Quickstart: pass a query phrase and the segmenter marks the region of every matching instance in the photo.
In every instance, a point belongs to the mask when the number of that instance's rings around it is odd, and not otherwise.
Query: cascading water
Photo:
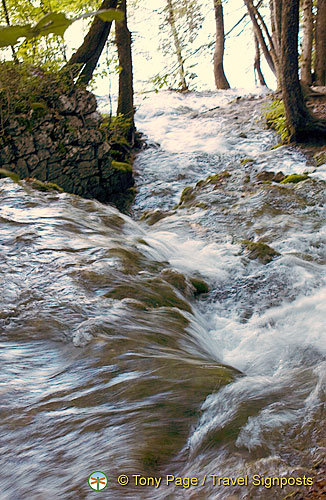
[[[149,147],[138,155],[135,163],[138,191],[130,218],[109,206],[65,194],[37,192],[24,182],[18,185],[7,179],[1,181],[1,299],[0,322],[2,332],[0,386],[2,405],[0,441],[2,461],[0,479],[2,500],[94,498],[86,480],[89,474],[100,469],[110,480],[100,497],[114,499],[280,499],[299,486],[269,487],[262,478],[312,477],[312,464],[325,454],[325,363],[326,347],[325,318],[325,187],[323,166],[315,172],[300,153],[286,146],[271,150],[278,138],[260,125],[260,96],[241,98],[235,90],[223,93],[159,94],[141,102],[137,115],[138,128],[147,134]],[[263,171],[286,174],[310,172],[307,181],[282,185],[258,176]],[[217,477],[244,478],[244,484],[219,484]],[[262,256],[249,244],[258,241],[269,245]],[[166,477],[197,478],[197,483],[171,481],[166,485]],[[128,476],[129,484],[121,487],[117,480],[122,473]],[[139,478],[156,478],[159,483],[142,485]]]

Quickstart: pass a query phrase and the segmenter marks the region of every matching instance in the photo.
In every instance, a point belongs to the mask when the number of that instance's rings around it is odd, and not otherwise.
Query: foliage
[[[123,14],[120,10],[110,9],[106,9],[80,15],[77,17],[70,19],[62,12],[52,12],[45,14],[33,27],[31,24],[27,24],[19,26],[0,26],[0,48],[15,45],[20,38],[25,38],[28,40],[41,36],[45,36],[52,34],[59,36],[63,36],[68,27],[73,23],[84,18],[96,15],[104,21],[121,21],[123,18]]]
[[[0,62],[0,134],[3,134],[6,125],[10,117],[22,114],[27,114],[32,118],[33,114],[45,113],[48,108],[54,107],[57,100],[60,95],[69,93],[74,86],[74,81],[72,77],[72,67],[69,67],[59,72],[54,72],[34,67],[28,64],[22,63],[18,65],[11,62]]]
[[[195,51],[193,46],[204,20],[197,0],[175,0],[171,2],[173,13],[173,18],[178,39],[179,49],[182,53],[182,58],[183,62],[189,59]],[[152,80],[154,87],[159,89],[165,87],[171,88],[182,87],[182,83],[179,81],[180,61],[175,61],[177,58],[177,51],[174,38],[171,34],[171,19],[169,9],[169,3],[167,2],[161,13],[163,19],[159,27],[161,36],[160,48],[164,56],[173,57],[171,65],[165,69],[164,73],[160,73],[154,76]],[[193,69],[195,64],[184,69],[184,76],[187,82],[196,80],[197,76]]]
[[[283,101],[280,99],[276,99],[271,103],[265,106],[265,110],[264,117],[266,120],[267,126],[275,131],[280,134],[283,143],[288,142],[289,138],[289,132],[286,123],[285,111]]]

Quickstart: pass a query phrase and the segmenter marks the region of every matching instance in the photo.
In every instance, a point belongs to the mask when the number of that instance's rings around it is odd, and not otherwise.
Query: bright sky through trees
[[[144,90],[149,90],[154,86],[145,83],[157,73],[162,72],[167,62],[159,50],[160,40],[159,36],[162,17],[158,14],[165,5],[165,0],[152,0],[149,8],[148,4],[143,4],[135,9],[129,8],[129,26],[133,36],[134,79],[136,92]],[[226,39],[225,62],[225,72],[232,87],[251,88],[255,86],[253,69],[254,51],[252,26],[247,17]],[[212,57],[213,59],[213,48],[194,56],[189,60],[190,64],[198,64],[192,69],[198,76],[196,83],[197,89],[215,89]],[[205,17],[205,21],[196,41],[196,46],[204,45],[213,40],[215,35],[215,24],[213,4],[212,0],[205,0],[202,11]],[[246,12],[243,0],[227,0],[224,7],[225,25],[226,34]],[[79,46],[83,39],[82,23],[76,23],[67,31],[66,38],[70,46],[75,48]],[[109,90],[108,79],[96,78],[96,92],[101,95],[108,94]],[[262,56],[262,67],[268,86],[275,87],[274,79]],[[111,77],[111,90],[115,91],[117,83],[117,77]],[[104,53],[102,60],[101,70],[106,66]]]

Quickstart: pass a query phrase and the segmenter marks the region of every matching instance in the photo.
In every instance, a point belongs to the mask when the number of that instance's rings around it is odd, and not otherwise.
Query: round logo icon
[[[91,489],[97,491],[103,490],[107,486],[108,482],[108,480],[107,475],[100,471],[96,471],[92,473],[91,473],[88,479],[88,483]]]

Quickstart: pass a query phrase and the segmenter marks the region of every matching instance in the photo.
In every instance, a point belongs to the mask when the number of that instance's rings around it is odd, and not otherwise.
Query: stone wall
[[[133,184],[132,167],[127,164],[112,161],[110,154],[110,146],[103,138],[100,128],[101,122],[101,116],[97,111],[97,104],[95,96],[91,93],[80,88],[75,90],[69,95],[62,95],[57,99],[55,108],[50,108],[36,102],[27,114],[19,114],[9,118],[5,125],[3,146],[0,152],[0,164],[2,168],[15,172],[22,178],[35,178],[41,181],[47,181],[58,184],[63,190],[88,198],[95,198],[103,202],[110,202],[119,205],[119,201]]]

